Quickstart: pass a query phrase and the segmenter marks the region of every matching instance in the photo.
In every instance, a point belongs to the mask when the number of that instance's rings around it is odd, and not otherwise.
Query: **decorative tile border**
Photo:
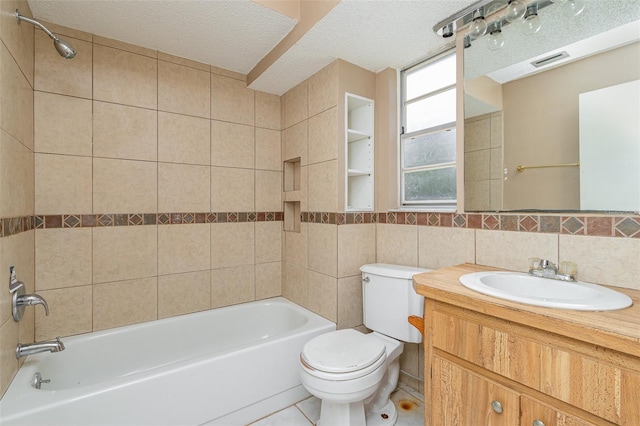
[[[640,216],[575,216],[496,213],[483,214],[479,213],[443,213],[407,212],[342,213],[313,212],[302,212],[301,217],[302,222],[342,225],[349,224],[372,223],[460,228],[543,233],[632,238],[640,238]]]
[[[640,216],[616,216],[610,215],[588,216],[538,215],[527,214],[469,213],[387,212],[301,212],[301,221],[305,223],[331,224],[336,225],[381,223],[386,224],[411,225],[525,232],[630,238],[640,238]],[[74,228],[207,223],[233,223],[275,221],[283,221],[284,212],[201,212],[197,213],[133,213],[125,214],[59,215],[41,215],[4,218],[0,219],[0,237],[6,237],[34,229]]]

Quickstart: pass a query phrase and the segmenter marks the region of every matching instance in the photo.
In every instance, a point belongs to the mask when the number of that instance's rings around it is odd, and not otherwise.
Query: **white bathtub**
[[[335,324],[281,297],[61,339],[67,348],[62,352],[38,354],[28,357],[0,402],[0,421],[2,425],[191,425],[211,424],[234,425],[245,424],[299,401],[309,395],[301,384],[298,369],[298,356],[305,342],[315,336],[335,329]],[[39,391],[30,384],[36,372],[52,382],[43,384]]]

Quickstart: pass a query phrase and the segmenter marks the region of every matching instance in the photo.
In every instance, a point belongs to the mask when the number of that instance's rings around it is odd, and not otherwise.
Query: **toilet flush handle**
[[[367,283],[371,282],[370,281],[370,279],[368,276],[364,278],[363,277],[362,282]]]

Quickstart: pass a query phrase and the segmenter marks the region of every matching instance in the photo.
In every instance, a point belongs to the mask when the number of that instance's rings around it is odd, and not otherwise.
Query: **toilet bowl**
[[[389,394],[395,389],[399,367],[398,360],[404,345],[398,341],[376,333],[364,334],[352,329],[346,329],[320,335],[306,344],[300,356],[302,383],[309,392],[322,400],[321,416],[317,426],[360,425],[394,425],[398,414],[393,403],[389,404]],[[395,366],[396,374],[390,373],[390,365]],[[371,410],[365,409],[369,403]],[[375,404],[379,400],[383,402]]]
[[[403,342],[421,342],[421,334],[406,321],[409,315],[423,316],[423,299],[412,288],[412,278],[414,274],[429,271],[424,269],[384,264],[363,265],[363,302],[364,324],[374,332],[365,334],[353,329],[346,329],[330,332],[311,339],[304,347],[300,357],[300,373],[302,384],[313,395],[321,399],[321,413],[317,426],[362,426],[395,425],[397,418],[397,410],[389,397],[396,387],[399,374],[399,357],[404,347]]]

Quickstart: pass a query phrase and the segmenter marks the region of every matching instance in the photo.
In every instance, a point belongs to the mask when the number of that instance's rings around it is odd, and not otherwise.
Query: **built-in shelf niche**
[[[283,227],[285,231],[292,232],[300,232],[301,212],[300,194],[301,186],[301,162],[299,156],[298,158],[290,159],[283,162],[283,189],[286,194],[286,200],[283,205],[284,215],[284,220]]]
[[[301,220],[300,207],[300,201],[284,201],[284,222],[283,226],[285,231],[294,232],[300,232],[300,224]]]
[[[283,187],[285,192],[298,191],[301,189],[301,162],[299,157],[297,158],[288,160],[283,162],[283,167],[284,171],[283,176]]]
[[[374,157],[374,101],[363,97],[348,93],[344,96],[346,105],[345,112],[346,132],[345,136],[346,148],[346,174],[345,179],[346,211],[373,211],[374,205],[374,177],[373,173]]]

